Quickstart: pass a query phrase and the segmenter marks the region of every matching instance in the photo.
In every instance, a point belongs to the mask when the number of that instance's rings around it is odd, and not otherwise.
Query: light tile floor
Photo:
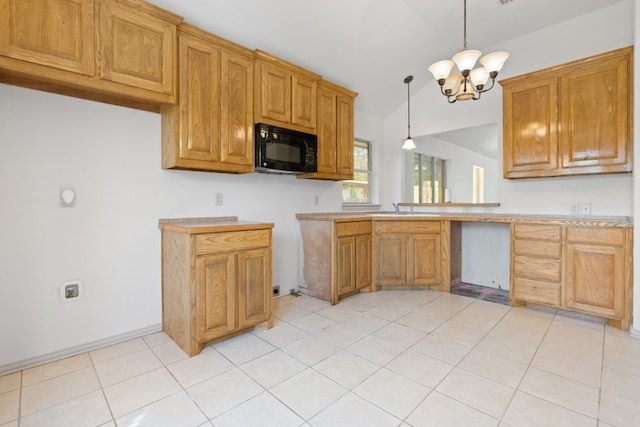
[[[199,355],[190,359],[162,332],[0,377],[0,427],[145,426],[159,427],[344,426],[513,426],[640,426],[640,340],[607,325],[598,319],[537,307],[516,308],[434,291],[382,291],[351,296],[335,306],[307,296],[285,296],[274,300],[275,326],[269,330],[258,330],[209,346]]]

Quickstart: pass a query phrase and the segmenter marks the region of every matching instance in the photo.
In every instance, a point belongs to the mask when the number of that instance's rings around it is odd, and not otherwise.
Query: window
[[[414,184],[414,192],[413,203],[444,203],[444,191],[446,187],[446,174],[445,170],[446,166],[445,160],[418,153],[414,153],[414,174],[413,178]]]
[[[371,181],[371,169],[370,146],[368,141],[355,140],[354,145],[354,180],[343,180],[343,203],[371,203],[370,191]]]
[[[484,168],[477,166],[473,166],[473,197],[472,199],[473,203],[484,203]]]

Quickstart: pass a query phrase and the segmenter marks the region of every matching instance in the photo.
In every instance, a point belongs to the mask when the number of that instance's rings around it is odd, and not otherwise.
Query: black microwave
[[[317,172],[317,136],[310,134],[260,123],[255,125],[255,168],[256,172],[283,174],[295,174]]]

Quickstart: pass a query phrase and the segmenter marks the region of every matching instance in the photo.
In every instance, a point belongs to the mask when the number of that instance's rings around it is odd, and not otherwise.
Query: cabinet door
[[[337,96],[337,129],[336,146],[337,156],[336,173],[341,176],[341,179],[353,179],[354,167],[354,98],[343,95]]]
[[[259,114],[263,117],[287,123],[291,123],[291,74],[280,68],[264,62],[259,62],[259,72],[261,73],[260,104],[260,110]]]
[[[566,250],[566,259],[567,265],[565,281],[565,304],[567,308],[574,309],[587,313],[612,318],[622,318],[624,314],[625,288],[625,268],[624,264],[625,252],[623,247],[617,246],[592,245],[568,243]]]
[[[348,237],[340,237],[337,241],[337,290],[339,296],[356,290],[356,270],[357,266],[356,249],[356,236],[350,236]]]
[[[440,234],[426,234],[422,235],[409,235],[409,253],[408,258],[409,262],[408,266],[409,272],[408,284],[413,285],[437,285],[441,284],[442,275],[441,272],[441,238]]]
[[[173,94],[173,83],[174,52],[176,39],[176,25],[138,9],[134,8],[113,0],[100,0],[100,76],[104,79],[165,94]]]
[[[318,120],[317,134],[318,144],[318,173],[336,174],[337,170],[337,139],[338,135],[337,124],[337,96],[335,92],[326,87],[320,86],[318,90],[318,106],[317,110]]]
[[[554,174],[558,166],[558,103],[557,80],[554,76],[546,79],[536,79],[532,81],[520,80],[504,84],[503,95],[503,156],[504,178],[512,178],[546,176]]]
[[[377,286],[387,286],[391,285],[404,286],[407,284],[407,236],[403,234],[393,234],[381,234],[377,236],[377,272],[375,280]]]
[[[236,315],[236,255],[228,253],[196,257],[197,292],[196,296],[197,342],[203,342],[217,338],[235,330],[237,322]]]
[[[371,235],[359,235],[355,237],[356,254],[355,265],[355,283],[356,289],[361,289],[371,285],[372,281],[372,239]]]
[[[605,56],[602,60],[589,62],[587,66],[580,67],[574,71],[562,75],[560,80],[561,94],[561,148],[563,168],[586,168],[590,172],[626,172],[631,170],[629,159],[630,153],[630,102],[631,90],[629,80],[630,54],[611,58]]]
[[[316,102],[317,82],[307,78],[293,74],[292,76],[291,123],[314,130],[316,129]]]
[[[0,54],[6,56],[34,63],[91,76],[95,73],[94,61],[93,0],[0,0]]]
[[[220,101],[221,123],[220,135],[221,147],[221,161],[226,164],[246,165],[249,171],[253,171],[254,151],[253,112],[253,64],[250,58],[227,51],[221,51],[221,84]]]
[[[271,315],[272,283],[271,279],[272,275],[271,270],[271,253],[269,248],[260,248],[258,249],[250,250],[239,252],[238,257],[238,321],[240,328],[248,327],[269,319]]]
[[[179,154],[180,158],[210,162],[218,162],[220,158],[220,141],[218,137],[220,133],[221,115],[219,98],[221,93],[219,73],[220,67],[220,52],[208,44],[198,39],[181,36],[179,42],[180,82],[179,111],[180,133]]]

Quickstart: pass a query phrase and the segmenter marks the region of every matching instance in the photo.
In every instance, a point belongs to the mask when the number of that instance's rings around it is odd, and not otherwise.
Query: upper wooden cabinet
[[[174,168],[237,173],[252,172],[254,155],[253,112],[253,65],[252,51],[183,23],[179,28],[179,95],[178,106],[169,105],[162,108],[163,137],[163,153],[162,164],[164,168]]]
[[[176,22],[172,22],[172,14],[150,6],[142,1],[124,0],[99,0],[100,74],[101,78],[135,87],[171,95],[174,91],[174,68],[176,33]]]
[[[318,83],[317,102],[318,173],[304,174],[298,175],[298,178],[307,178],[335,180],[353,179],[354,169],[354,100],[357,95],[356,93],[328,82],[322,80]]]
[[[150,111],[159,112],[160,105],[175,103],[175,84],[176,26],[183,18],[140,0],[0,0],[0,82]]]
[[[254,51],[255,59],[255,123],[266,123],[314,134],[316,133],[316,106],[317,86],[320,76],[304,69],[259,50]]]
[[[522,178],[586,174],[631,172],[632,165],[632,46],[555,67],[501,81],[503,87],[504,143],[504,178]]]
[[[33,63],[90,76],[94,75],[95,71],[94,61],[95,49],[93,20],[94,10],[93,0],[0,0],[0,54],[9,57]]]

